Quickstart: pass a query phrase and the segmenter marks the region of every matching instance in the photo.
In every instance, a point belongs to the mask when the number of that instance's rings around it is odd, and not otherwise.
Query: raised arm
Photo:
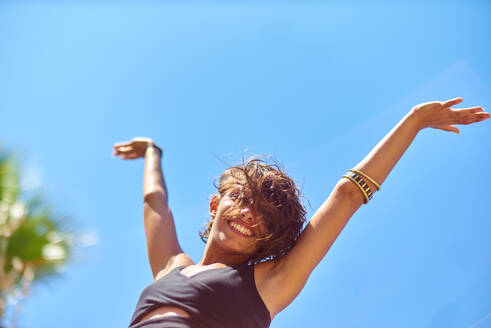
[[[355,183],[345,178],[341,178],[327,199],[313,216],[302,233],[297,243],[287,255],[270,266],[269,283],[277,291],[275,298],[271,301],[274,305],[275,313],[279,312],[291,302],[303,288],[310,274],[325,255],[349,220],[365,201],[365,197]],[[410,145],[420,130],[430,127],[458,133],[460,131],[452,124],[469,124],[481,121],[490,117],[489,113],[482,112],[482,107],[455,109],[449,108],[461,102],[461,97],[444,102],[433,102],[421,104],[414,107],[374,148],[354,169],[361,171],[380,184],[385,180],[392,169]],[[376,190],[375,185],[365,179],[372,191]]]
[[[168,194],[161,166],[161,151],[150,138],[135,138],[128,142],[118,143],[114,145],[114,155],[118,155],[123,159],[145,158],[143,185],[144,215],[144,223],[148,256],[151,268],[154,278],[156,278],[158,273],[173,265],[177,257],[182,262],[192,262],[190,258],[183,252],[178,241],[173,216],[168,204]]]

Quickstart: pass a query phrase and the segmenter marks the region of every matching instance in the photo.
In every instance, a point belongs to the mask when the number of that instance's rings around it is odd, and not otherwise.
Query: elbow
[[[144,202],[148,202],[157,201],[167,203],[167,196],[165,192],[162,188],[144,188],[143,193]]]
[[[351,196],[352,193],[356,192],[357,188],[355,184],[351,181],[345,178],[339,180],[335,187],[335,191],[336,190],[340,193],[347,196]]]
[[[364,204],[365,202],[365,197],[356,184],[349,180],[345,178],[339,181],[335,188],[342,194],[353,202],[359,204],[360,206]]]

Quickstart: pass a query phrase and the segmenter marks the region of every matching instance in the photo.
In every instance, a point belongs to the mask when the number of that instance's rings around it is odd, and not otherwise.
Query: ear
[[[210,216],[214,219],[216,215],[217,210],[219,202],[219,197],[216,195],[214,195],[210,201]]]

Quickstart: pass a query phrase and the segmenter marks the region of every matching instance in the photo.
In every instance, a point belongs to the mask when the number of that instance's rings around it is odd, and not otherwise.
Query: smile
[[[250,237],[254,235],[253,231],[251,229],[247,228],[240,224],[233,221],[229,221],[228,224],[229,226],[233,231],[238,233],[246,237]]]

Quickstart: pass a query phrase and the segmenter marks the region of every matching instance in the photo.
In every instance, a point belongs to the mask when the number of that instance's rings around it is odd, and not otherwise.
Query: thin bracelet
[[[145,150],[146,153],[146,151],[149,147],[153,147],[157,149],[158,150],[160,154],[160,158],[162,158],[163,154],[163,152],[161,148],[154,143],[149,143],[151,144],[148,144]]]
[[[362,187],[355,179],[350,176],[346,175],[341,176],[347,178],[350,180],[354,182],[363,194],[365,198],[365,202],[363,203],[367,204],[369,201],[371,197],[368,196],[367,193]]]
[[[377,188],[377,190],[380,190],[381,188],[379,184],[373,179],[369,177],[369,176],[362,172],[357,170],[352,169],[348,170],[356,173],[364,177],[374,184]]]

